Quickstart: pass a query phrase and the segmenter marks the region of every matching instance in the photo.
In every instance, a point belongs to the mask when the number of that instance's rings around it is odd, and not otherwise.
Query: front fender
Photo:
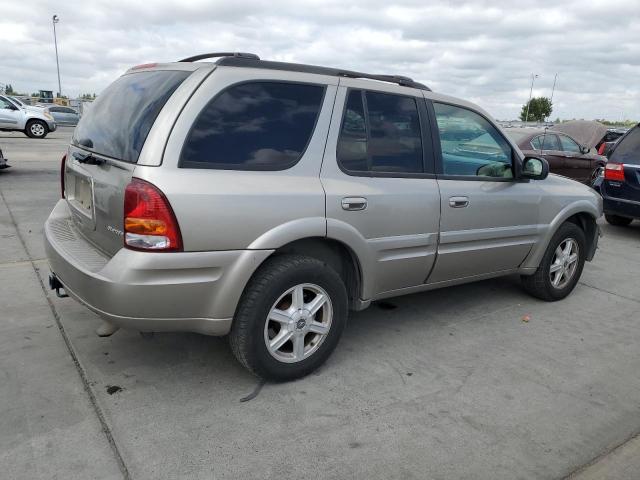
[[[587,213],[595,220],[601,216],[602,212],[598,207],[588,200],[584,199],[573,202],[563,208],[554,218],[545,229],[540,233],[539,240],[523,263],[521,269],[530,271],[537,269],[553,236],[561,225],[570,217],[579,213]]]

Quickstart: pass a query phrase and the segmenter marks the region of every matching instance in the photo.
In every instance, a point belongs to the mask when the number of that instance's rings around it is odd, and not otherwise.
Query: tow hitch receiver
[[[67,298],[68,296],[65,291],[64,293],[64,287],[57,277],[53,272],[49,276],[49,285],[52,290],[55,290],[57,297],[62,298]],[[61,289],[63,292],[62,294],[60,291]]]

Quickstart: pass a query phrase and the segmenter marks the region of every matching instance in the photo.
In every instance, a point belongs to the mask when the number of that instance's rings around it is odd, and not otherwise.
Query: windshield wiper
[[[73,157],[79,162],[83,164],[94,165],[100,165],[106,162],[104,160],[96,157],[91,153],[83,154],[78,152],[74,152]]]

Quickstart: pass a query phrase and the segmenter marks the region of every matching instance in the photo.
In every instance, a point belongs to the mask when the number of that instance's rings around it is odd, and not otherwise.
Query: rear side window
[[[181,154],[180,167],[246,170],[281,170],[293,166],[301,158],[312,135],[321,108],[325,90],[325,86],[284,82],[260,81],[234,85],[219,94],[202,110],[189,133]]]
[[[416,99],[412,97],[369,91],[351,90],[348,95],[337,147],[337,159],[342,168],[350,172],[411,173],[423,173],[423,154],[419,115]]]
[[[636,126],[625,136],[619,141],[611,155],[609,161],[616,163],[622,163],[627,164],[640,165],[640,126]]]
[[[136,163],[147,136],[159,112],[176,89],[192,73],[187,71],[145,71],[122,76],[101,93],[84,115],[75,129],[72,140],[73,144],[107,156],[128,162]]]

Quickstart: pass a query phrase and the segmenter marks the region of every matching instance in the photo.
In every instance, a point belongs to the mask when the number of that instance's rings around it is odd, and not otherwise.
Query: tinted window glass
[[[421,133],[416,98],[369,91],[365,93],[367,112],[365,116],[361,90],[350,91],[347,101],[337,150],[337,158],[342,167],[349,171],[358,172],[368,171],[394,173],[418,173],[423,171]]]
[[[463,108],[444,104],[434,103],[434,107],[438,126],[442,154],[443,170],[444,175],[482,176],[509,178],[513,178],[511,147],[495,127],[479,114]]]
[[[342,126],[337,148],[337,157],[342,167],[350,171],[359,172],[368,171],[367,134],[364,109],[363,103],[362,92],[358,90],[349,93],[342,122]]]
[[[609,159],[611,162],[640,165],[640,127],[636,126],[624,137],[620,139]]]
[[[535,150],[553,150],[560,151],[561,149],[560,144],[558,138],[555,134],[551,134],[547,133],[534,138],[531,142],[532,145]]]
[[[270,82],[253,82],[232,86],[213,99],[201,112],[188,137],[182,152],[181,167],[259,170],[276,170],[288,168],[300,159],[311,137],[321,106],[324,93],[324,86],[305,84]]]
[[[564,135],[559,135],[560,142],[564,151],[570,152],[581,153],[579,145],[569,137]]]
[[[366,92],[366,98],[370,131],[369,140],[369,151],[371,170],[385,172],[422,172],[422,148],[420,126],[417,107],[415,98],[375,92]]]
[[[171,95],[191,72],[181,71],[148,71],[124,75],[113,83],[99,95],[90,108],[84,115],[75,129],[72,142],[98,153],[129,162],[136,163],[148,134],[158,114]]]

